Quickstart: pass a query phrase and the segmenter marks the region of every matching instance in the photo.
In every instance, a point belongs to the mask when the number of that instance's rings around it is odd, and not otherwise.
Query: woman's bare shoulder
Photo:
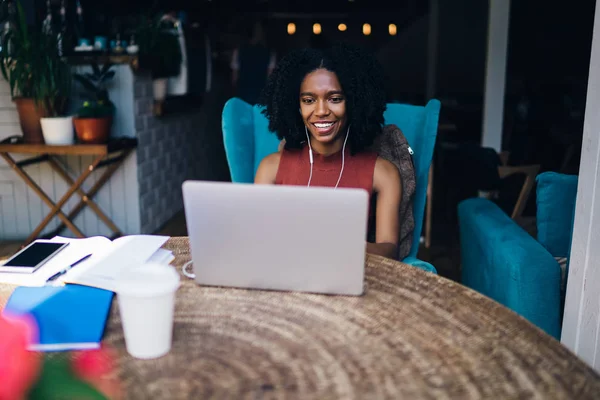
[[[393,179],[396,177],[399,177],[399,172],[395,164],[390,161],[379,156],[376,161],[375,168],[375,174],[382,174],[386,177]]]
[[[378,188],[392,187],[401,186],[401,181],[400,174],[395,164],[381,157],[377,157],[375,165],[374,176],[374,185]]]
[[[260,163],[255,177],[255,183],[274,184],[281,158],[281,152],[275,152],[264,157]]]
[[[261,163],[264,163],[268,165],[276,165],[278,168],[282,153],[278,151],[279,152],[272,153],[267,156],[263,159]]]

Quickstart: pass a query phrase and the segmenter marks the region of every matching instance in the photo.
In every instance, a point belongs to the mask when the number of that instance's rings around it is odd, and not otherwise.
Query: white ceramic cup
[[[159,264],[147,264],[133,269],[120,276],[116,291],[127,350],[130,355],[136,358],[145,359],[157,358],[167,354],[171,350],[175,300],[175,295],[180,283],[180,277],[176,270],[171,266]]]

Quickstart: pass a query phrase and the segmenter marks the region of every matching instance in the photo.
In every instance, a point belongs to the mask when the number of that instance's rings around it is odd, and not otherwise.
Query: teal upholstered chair
[[[409,256],[402,261],[435,273],[435,268],[429,264],[416,258],[419,246],[425,207],[429,168],[432,158],[437,132],[440,107],[440,101],[433,99],[425,106],[419,106],[393,103],[389,104],[384,114],[385,124],[395,124],[401,129],[414,152],[415,169],[417,186],[413,205],[414,211],[415,226],[412,247]],[[268,130],[268,121],[262,113],[260,107],[251,105],[238,98],[232,98],[226,102],[222,115],[222,127],[224,144],[232,182],[237,183],[251,183],[261,160],[267,155],[277,150],[279,142],[276,136]]]
[[[560,339],[568,263],[570,252],[578,180],[577,176],[546,172],[537,176],[537,208],[536,212],[537,238],[531,236],[493,202],[482,198],[474,198],[462,201],[458,206],[462,265],[462,283],[467,286],[495,300],[516,312],[555,338]]]
[[[440,109],[440,102],[433,98],[425,106],[421,106],[393,103],[388,104],[384,116],[385,125],[394,124],[401,129],[414,153],[413,158],[416,176],[416,189],[413,202],[413,209],[415,224],[411,249],[409,255],[402,261],[428,270],[431,265],[416,258],[419,248],[425,210],[429,171],[432,160],[437,134]]]
[[[268,121],[265,116],[261,114],[261,107],[253,106],[238,98],[232,98],[225,103],[222,115],[222,128],[224,144],[232,182],[237,183],[252,183],[257,169],[262,159],[269,154],[277,151],[279,143],[277,136],[268,130]]]

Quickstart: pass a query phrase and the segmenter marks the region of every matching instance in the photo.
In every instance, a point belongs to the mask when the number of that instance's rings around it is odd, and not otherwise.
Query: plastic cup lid
[[[173,267],[168,265],[148,263],[127,271],[120,275],[117,284],[116,293],[129,296],[142,297],[147,297],[165,294],[176,291],[180,283],[180,277],[177,271]]]

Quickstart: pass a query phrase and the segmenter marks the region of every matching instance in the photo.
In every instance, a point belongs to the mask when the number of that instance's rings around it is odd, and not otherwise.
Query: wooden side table
[[[123,138],[112,140],[105,144],[44,145],[23,143],[21,137],[11,137],[0,142],[0,155],[17,174],[42,200],[51,210],[24,242],[25,246],[38,237],[54,216],[58,217],[63,223],[49,235],[54,236],[67,227],[78,237],[86,237],[73,222],[74,218],[87,206],[91,208],[104,224],[108,226],[113,233],[113,237],[121,236],[122,232],[92,199],[122,164],[127,157],[137,146],[137,138]],[[61,176],[70,187],[59,200],[55,203],[31,177],[25,170],[26,166],[42,162],[48,162],[51,168]],[[66,155],[83,156],[90,155],[95,157],[89,165],[79,176],[74,179],[69,175],[57,160],[57,157]],[[96,168],[106,167],[103,173],[89,191],[84,191],[81,186]],[[70,211],[66,214],[61,209],[76,192],[81,198],[80,202]],[[16,161],[10,154],[28,154],[36,156],[20,161]]]

